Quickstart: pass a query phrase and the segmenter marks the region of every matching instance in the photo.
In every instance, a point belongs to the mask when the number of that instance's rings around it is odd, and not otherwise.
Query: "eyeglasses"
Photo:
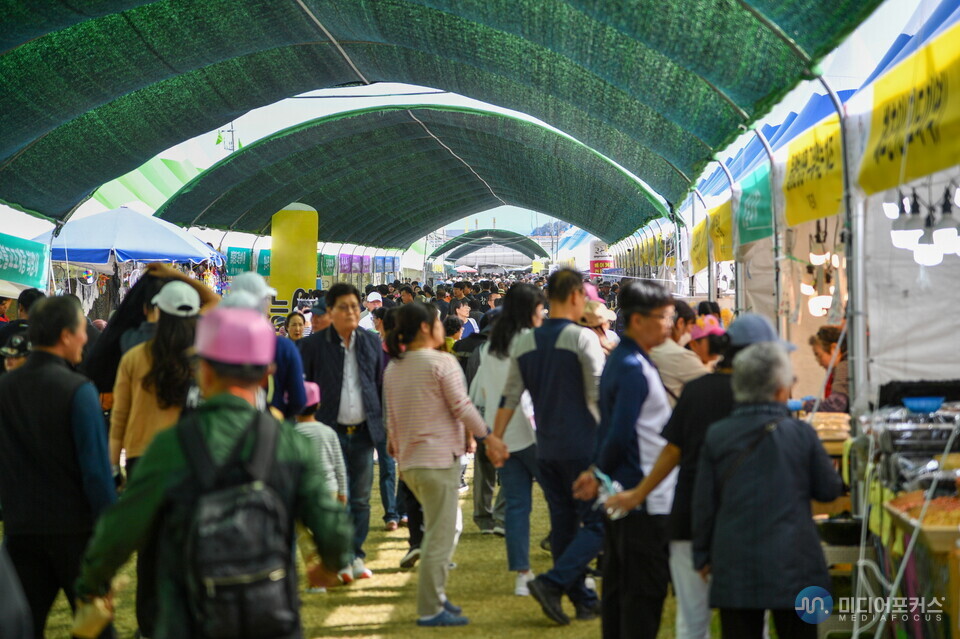
[[[355,304],[351,305],[343,304],[338,304],[333,307],[336,311],[343,313],[360,313],[361,310],[359,306]]]
[[[643,313],[644,316],[650,317],[662,322],[673,324],[675,321],[677,316],[673,313],[661,313],[657,314],[651,313]]]

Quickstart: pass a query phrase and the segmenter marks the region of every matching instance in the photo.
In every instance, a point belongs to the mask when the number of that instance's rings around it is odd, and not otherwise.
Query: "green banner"
[[[322,277],[333,277],[336,273],[336,267],[337,259],[335,255],[322,255],[318,254],[318,264],[319,270],[318,275]]]
[[[41,290],[46,290],[46,275],[49,253],[49,249],[46,244],[0,233],[0,279],[20,285]]]
[[[257,265],[257,273],[265,277],[270,276],[270,258],[271,252],[268,248],[267,250],[261,250],[258,252]]]
[[[252,259],[253,253],[252,249],[244,248],[228,247],[227,252],[227,276],[234,276],[252,269]]]
[[[742,245],[772,236],[772,217],[773,213],[770,180],[770,169],[769,164],[763,164],[740,182],[741,194],[736,213],[740,245]]]

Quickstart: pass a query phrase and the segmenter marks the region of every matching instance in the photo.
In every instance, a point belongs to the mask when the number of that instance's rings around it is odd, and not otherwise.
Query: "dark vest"
[[[73,534],[89,532],[93,529],[94,518],[85,493],[72,430],[71,415],[73,397],[78,388],[89,380],[69,368],[66,360],[44,352],[34,351],[22,367],[0,378],[0,502],[3,506],[5,534]]]

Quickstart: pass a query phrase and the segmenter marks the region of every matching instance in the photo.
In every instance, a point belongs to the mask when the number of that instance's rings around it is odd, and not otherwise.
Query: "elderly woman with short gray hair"
[[[694,494],[693,531],[694,566],[704,575],[712,574],[710,605],[721,610],[722,636],[739,639],[761,638],[763,634],[764,610],[771,610],[780,639],[814,639],[817,635],[816,626],[803,621],[794,610],[799,592],[814,585],[829,590],[829,575],[810,508],[811,499],[827,502],[839,497],[843,484],[810,424],[790,417],[785,404],[794,381],[790,359],[781,344],[768,342],[751,345],[735,357],[732,385],[736,407],[730,417],[712,424],[705,437]]]

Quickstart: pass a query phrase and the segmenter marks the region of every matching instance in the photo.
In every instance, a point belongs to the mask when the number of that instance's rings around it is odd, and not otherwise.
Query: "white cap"
[[[378,292],[371,292],[366,296],[366,301],[370,302],[375,301],[382,301],[382,295]]]
[[[188,284],[182,281],[174,280],[164,285],[159,292],[152,298],[151,303],[167,314],[182,317],[195,317],[199,312],[201,304],[198,292]]]
[[[231,291],[235,292],[244,291],[261,300],[268,297],[275,297],[277,293],[276,289],[268,286],[264,278],[260,275],[252,271],[248,271],[240,274],[233,278],[231,286]]]
[[[234,290],[224,296],[218,305],[227,308],[236,308],[257,310],[262,313],[264,309],[263,306],[263,298],[257,297],[250,293],[244,290]]]

